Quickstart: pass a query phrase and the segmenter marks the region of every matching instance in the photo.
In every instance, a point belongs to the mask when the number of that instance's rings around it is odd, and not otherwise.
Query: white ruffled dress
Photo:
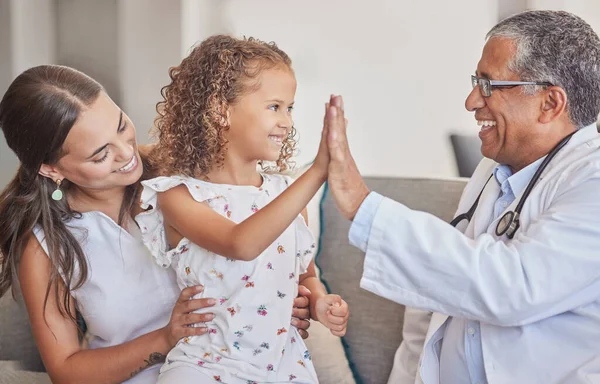
[[[241,222],[270,202],[287,188],[291,179],[280,175],[263,175],[262,187],[215,184],[187,177],[159,177],[143,182],[142,205],[147,211],[136,217],[145,244],[162,267],[172,267],[176,272],[179,289],[200,284],[206,288],[196,297],[217,298],[217,306],[200,311],[215,313],[215,319],[206,324],[209,329],[208,335],[182,339],[168,355],[160,374],[182,366],[196,368],[199,374],[207,376],[212,382],[235,383],[272,383],[277,382],[318,383],[310,355],[296,328],[291,326],[293,300],[297,296],[299,275],[306,271],[316,249],[313,237],[300,214],[294,221],[259,257],[249,262],[234,260],[218,255],[200,247],[184,238],[174,247],[170,247],[166,239],[162,216],[156,194],[183,184],[197,203],[204,203],[223,216],[237,223]]]

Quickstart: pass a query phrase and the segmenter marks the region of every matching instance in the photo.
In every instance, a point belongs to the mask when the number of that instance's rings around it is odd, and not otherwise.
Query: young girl
[[[195,49],[179,66],[170,70],[171,84],[163,89],[164,102],[159,103],[158,142],[150,157],[151,166],[162,176],[143,182],[142,205],[149,210],[137,217],[145,243],[163,267],[172,266],[176,271],[180,288],[201,283],[205,288],[201,296],[218,297],[214,320],[206,323],[209,338],[187,337],[168,354],[158,382],[231,383],[279,382],[318,383],[309,353],[296,329],[290,326],[292,304],[299,282],[311,289],[312,316],[329,328],[334,335],[343,336],[348,316],[347,304],[337,295],[329,295],[315,276],[313,258],[315,250],[314,240],[300,213],[327,177],[328,155],[323,137],[314,165],[292,185],[288,177],[263,172],[287,170],[295,145],[291,114],[294,102],[296,83],[289,57],[274,44],[251,39],[240,40],[227,36],[212,36]],[[339,118],[340,114],[332,105],[329,118]],[[193,380],[190,371],[198,372]],[[257,171],[257,162],[263,171]]]

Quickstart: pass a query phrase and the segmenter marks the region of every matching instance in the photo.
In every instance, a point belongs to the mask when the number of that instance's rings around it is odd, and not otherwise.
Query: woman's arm
[[[174,308],[170,323],[165,327],[142,336],[118,346],[88,350],[80,349],[77,326],[69,319],[60,314],[52,287],[44,313],[44,301],[47,285],[50,279],[51,262],[35,237],[32,235],[23,254],[19,268],[19,278],[23,295],[28,312],[35,340],[45,366],[54,383],[121,383],[148,367],[162,361],[167,353],[181,337],[206,333],[206,328],[185,326],[189,324],[205,322],[211,319],[212,314],[198,314],[188,313],[194,310],[210,306],[210,299],[187,300],[202,289],[198,287],[192,287],[184,290]],[[61,291],[65,289],[61,283]]]

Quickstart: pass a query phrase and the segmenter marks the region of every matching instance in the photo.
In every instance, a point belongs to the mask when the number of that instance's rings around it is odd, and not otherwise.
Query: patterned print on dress
[[[265,305],[260,305],[257,310],[257,314],[261,315],[262,316],[266,316],[267,314],[267,309]]]
[[[218,271],[214,270],[216,269],[212,269],[208,272],[212,275],[221,280],[223,280],[224,277],[222,273]]]
[[[229,297],[227,297],[223,296],[219,298],[219,301],[220,305],[223,305],[225,302],[229,300]]]
[[[272,364],[268,364],[267,367],[267,371],[274,371],[274,366]]]
[[[233,343],[234,348],[235,348],[239,351],[240,351],[240,347],[239,342],[237,342],[237,341]]]
[[[278,289],[277,292],[277,296],[282,299],[285,298],[286,294],[281,292]]]
[[[252,212],[254,213],[258,212],[259,209],[257,204],[255,203],[253,203],[251,207]]]
[[[176,252],[180,254],[181,254],[185,253],[189,251],[189,247],[185,244],[183,244],[179,246]]]
[[[257,356],[258,354],[262,353],[262,349],[258,348],[253,351],[253,356]]]
[[[214,380],[217,382],[222,383],[220,376],[213,376]]]
[[[291,339],[291,343],[295,343],[296,341],[295,337],[292,337]]]
[[[271,262],[270,261],[267,265],[267,269],[270,270],[274,270],[274,269]]]
[[[291,374],[289,376],[289,381],[293,381],[292,380],[297,378],[295,375]]]
[[[285,249],[283,245],[279,244],[278,244],[277,248],[277,252],[280,254],[281,254],[285,253]]]
[[[197,365],[202,367],[203,365],[204,367],[205,362],[200,360],[197,362]]]
[[[251,325],[246,325],[242,328],[245,330],[249,332],[251,332],[253,330],[253,326]]]
[[[189,275],[191,272],[190,268],[191,267],[187,266],[186,265],[185,270],[186,275]]]
[[[268,349],[270,348],[269,343],[263,342],[260,346],[261,348],[269,350]]]
[[[249,280],[249,276],[248,275],[244,275],[241,280],[243,281],[247,281]]]
[[[246,281],[245,288],[253,288],[255,285],[255,283],[251,281],[248,281],[247,283]]]
[[[289,277],[290,280],[294,278],[295,277],[295,273],[291,273],[290,272]]]
[[[217,334],[217,329],[215,328],[209,328],[208,331],[209,334]]]
[[[286,328],[281,328],[277,330],[277,334],[278,336],[284,333],[288,333],[287,332]]]
[[[232,317],[234,316],[241,311],[241,307],[237,304],[236,303],[235,307],[231,307],[227,308],[227,309]]]
[[[306,367],[305,363],[301,360],[298,360],[297,363],[303,367]]]
[[[303,355],[304,359],[312,360],[312,358],[308,350],[306,350]]]

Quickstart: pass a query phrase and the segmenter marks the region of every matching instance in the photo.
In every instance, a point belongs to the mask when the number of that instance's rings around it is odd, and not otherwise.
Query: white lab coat
[[[474,216],[468,226],[464,221],[455,229],[431,215],[409,209],[388,199],[383,200],[375,215],[367,243],[365,265],[361,287],[381,296],[421,311],[410,310],[404,332],[409,335],[408,344],[398,351],[389,384],[410,383],[415,358],[423,339],[420,335],[428,318],[426,311],[434,311],[425,338],[417,383],[439,383],[439,353],[448,315],[480,320],[485,368],[489,384],[514,382],[575,383],[600,382],[600,330],[600,296],[600,138],[594,125],[580,129],[549,164],[526,201],[520,216],[521,227],[512,241],[494,234],[498,219],[492,221],[494,205],[500,191],[498,184],[492,179],[485,188]],[[467,212],[497,164],[484,158],[463,193],[456,213]],[[562,332],[568,321],[577,321],[573,332]],[[514,210],[521,196],[505,210]]]

